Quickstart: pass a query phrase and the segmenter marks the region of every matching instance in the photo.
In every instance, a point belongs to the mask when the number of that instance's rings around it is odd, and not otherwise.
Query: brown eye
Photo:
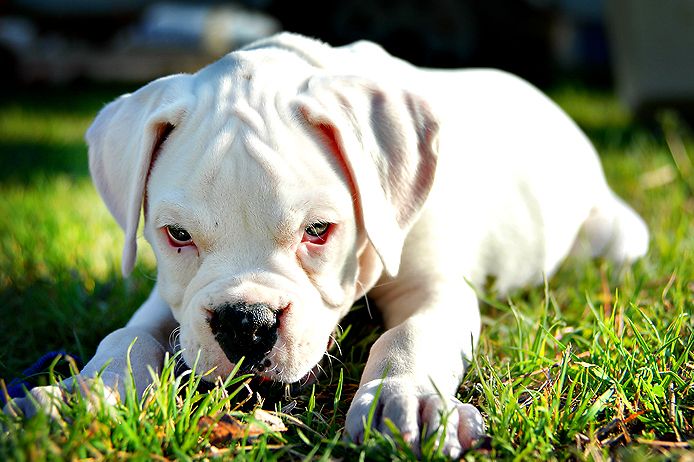
[[[178,226],[174,225],[169,225],[165,227],[165,228],[170,245],[174,247],[183,247],[194,244],[192,238],[188,232],[184,229]]]
[[[301,241],[316,245],[322,245],[326,244],[333,228],[335,224],[327,222],[319,221],[310,224],[304,228],[304,234]]]
[[[311,224],[305,228],[305,232],[308,236],[320,238],[326,234],[331,224],[326,222],[317,222]]]

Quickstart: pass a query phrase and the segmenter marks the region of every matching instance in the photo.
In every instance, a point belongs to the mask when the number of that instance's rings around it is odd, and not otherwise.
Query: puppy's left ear
[[[132,94],[123,95],[102,109],[86,133],[86,139],[89,146],[89,166],[94,183],[111,213],[125,232],[125,243],[123,252],[122,271],[126,276],[131,272],[135,263],[137,246],[136,237],[149,171],[160,149],[171,132],[184,116],[192,101],[191,84],[191,75],[180,74],[155,80]]]
[[[438,124],[424,99],[395,85],[382,84],[359,77],[316,76],[309,81],[306,90],[296,101],[297,113],[313,135],[319,137],[343,168],[356,195],[355,212],[362,221],[369,239],[379,255],[386,271],[393,277],[398,273],[403,245],[408,232],[416,220],[433,184],[437,161],[437,144]]]

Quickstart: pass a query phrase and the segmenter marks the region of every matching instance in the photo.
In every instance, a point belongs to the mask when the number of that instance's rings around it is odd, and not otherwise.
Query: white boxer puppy
[[[226,376],[243,356],[244,368],[270,380],[289,383],[308,378],[325,353],[337,324],[358,298],[367,293],[382,312],[387,330],[374,344],[346,420],[346,434],[360,442],[368,413],[380,386],[374,426],[383,431],[389,418],[416,449],[423,432],[435,430],[447,412],[444,451],[455,457],[484,431],[481,416],[472,406],[460,403],[454,396],[481,330],[475,289],[492,276],[499,292],[541,282],[577,246],[620,263],[645,254],[649,235],[643,221],[609,189],[592,145],[574,123],[548,98],[519,78],[494,70],[433,70],[417,68],[364,41],[338,49],[298,35],[280,34],[230,54],[193,75],[182,74],[159,79],[103,108],[87,133],[91,173],[98,190],[126,235],[122,270],[127,275],[134,267],[139,218],[144,209],[144,235],[156,254],[159,276],[154,291],[125,327],[107,336],[81,374],[90,378],[107,364],[102,380],[114,390],[124,385],[127,350],[136,337],[131,356],[136,388],[141,393],[151,380],[147,367],[160,368],[173,331],[179,327],[183,359],[191,366],[199,353],[198,371],[214,369],[208,380]],[[35,390],[36,398],[51,390]]]

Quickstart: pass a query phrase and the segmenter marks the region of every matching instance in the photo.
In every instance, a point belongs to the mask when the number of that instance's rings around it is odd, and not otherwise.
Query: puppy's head
[[[245,368],[273,380],[291,383],[307,375],[323,356],[336,325],[354,301],[376,282],[384,268],[391,276],[397,274],[403,242],[428,193],[434,177],[436,124],[422,101],[410,93],[356,77],[320,73],[287,52],[257,50],[229,56],[193,75],[178,75],[160,79],[105,106],[87,133],[91,173],[99,192],[126,235],[122,269],[127,276],[134,264],[140,212],[144,210],[144,235],[156,253],[158,265],[158,288],[180,325],[180,343],[185,361],[192,365],[199,353],[198,370],[215,370],[211,377],[226,376],[243,356]]]

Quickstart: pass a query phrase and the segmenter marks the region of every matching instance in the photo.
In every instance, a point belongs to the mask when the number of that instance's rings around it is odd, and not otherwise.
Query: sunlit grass
[[[89,114],[75,115],[69,107],[41,112],[13,105],[4,109],[0,114],[0,137],[5,142],[32,142],[66,144],[81,143],[85,132],[92,118]]]

